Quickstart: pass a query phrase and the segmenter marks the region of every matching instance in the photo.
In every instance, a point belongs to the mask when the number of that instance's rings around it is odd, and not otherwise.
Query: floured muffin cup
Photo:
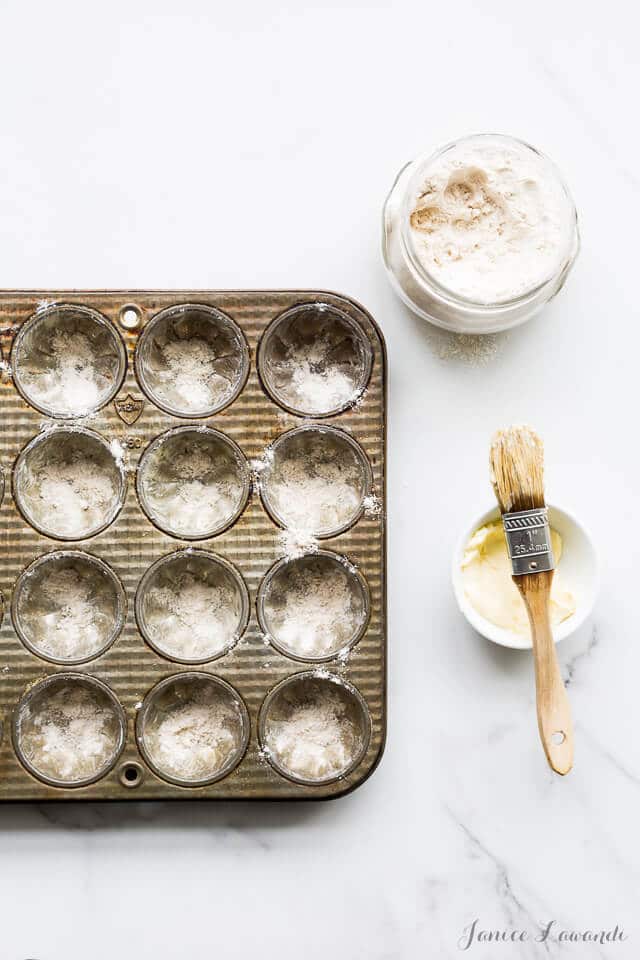
[[[366,752],[371,734],[371,722],[368,709],[361,695],[354,686],[331,674],[317,671],[297,674],[282,681],[267,695],[260,712],[258,724],[259,738],[264,755],[277,772],[295,782],[311,785],[325,784],[347,776],[360,763]]]
[[[369,615],[369,593],[365,580],[352,564],[344,558],[327,551],[320,551],[291,559],[284,558],[273,566],[261,584],[257,600],[257,612],[262,629],[276,649],[290,658],[302,661],[325,661],[347,653],[358,641],[365,631]]]
[[[28,523],[41,533],[54,539],[71,541],[85,539],[96,535],[112,523],[121,509],[126,495],[126,475],[120,458],[100,435],[85,428],[68,426],[46,430],[30,441],[17,458],[13,475],[13,490],[16,503]]]
[[[212,783],[228,775],[242,759],[248,743],[250,728],[248,712],[238,693],[224,680],[204,673],[189,672],[163,679],[149,691],[137,715],[136,732],[139,747],[147,763],[159,777],[178,785],[195,787]]]
[[[124,746],[126,731],[125,714],[119,702],[109,687],[95,678],[81,674],[61,673],[47,678],[35,684],[20,701],[14,713],[13,732],[15,750],[20,760],[30,773],[49,784],[62,787],[78,787],[93,783],[108,773],[115,764]]]
[[[126,370],[126,351],[121,337],[112,324],[96,311],[79,305],[61,304],[51,306],[35,314],[22,326],[15,339],[11,356],[11,364],[15,385],[29,404],[48,416],[61,419],[84,417],[103,407],[112,400],[122,384]]]
[[[360,397],[368,382],[372,364],[372,351],[369,341],[357,323],[344,312],[329,304],[317,302],[297,305],[276,318],[265,332],[258,350],[258,368],[263,384],[274,401],[296,415],[320,417],[337,414],[351,405]]]
[[[141,387],[152,402],[167,412],[176,416],[196,418],[209,416],[221,410],[236,398],[245,384],[249,368],[249,352],[244,336],[233,320],[215,308],[196,304],[175,305],[160,312],[145,327],[139,339],[135,359],[137,377]]]
[[[250,472],[245,458],[240,449],[230,438],[212,428],[183,426],[166,432],[150,444],[142,455],[137,472],[137,491],[142,508],[152,522],[165,532],[177,538],[197,540],[215,536],[233,524],[245,508],[250,492]]]
[[[78,551],[57,551],[38,558],[20,574],[13,591],[11,610],[14,627],[21,640],[32,653],[51,662],[65,664],[78,664],[96,658],[106,651],[121,632],[126,614],[126,595],[120,582],[111,568],[97,557]]]
[[[296,428],[282,435],[269,448],[265,457],[266,465],[260,476],[260,492],[265,507],[276,523],[283,527],[297,531],[301,541],[308,536],[331,537],[349,528],[362,514],[365,498],[370,494],[372,482],[371,471],[367,458],[358,443],[346,433],[333,427],[314,425]]]
[[[219,658],[225,654],[235,645],[246,628],[249,616],[249,595],[243,579],[235,568],[226,560],[201,550],[187,549],[162,557],[149,568],[140,582],[136,596],[136,616],[140,631],[150,646],[163,656],[182,663],[201,663]]]

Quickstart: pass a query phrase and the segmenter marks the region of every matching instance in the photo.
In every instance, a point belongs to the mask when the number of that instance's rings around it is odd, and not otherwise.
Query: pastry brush
[[[535,669],[537,718],[540,737],[549,764],[554,771],[563,775],[569,772],[573,763],[573,730],[569,701],[560,674],[550,622],[550,597],[554,568],[548,517],[544,496],[543,473],[543,444],[538,435],[528,426],[512,426],[495,434],[492,441],[490,455],[491,479],[501,512],[514,580],[525,604],[530,625]]]

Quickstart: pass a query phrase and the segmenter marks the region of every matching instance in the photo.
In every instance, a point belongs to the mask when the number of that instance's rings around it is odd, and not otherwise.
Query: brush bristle
[[[543,443],[535,431],[527,426],[512,426],[496,433],[492,440],[490,454],[491,480],[502,514],[545,506],[544,493],[543,472],[544,460]]]

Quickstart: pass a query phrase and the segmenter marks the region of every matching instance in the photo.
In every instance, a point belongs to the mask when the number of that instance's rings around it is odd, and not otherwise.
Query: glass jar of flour
[[[573,200],[556,167],[547,157],[520,140],[500,135],[475,135],[450,143],[433,154],[417,158],[401,170],[385,203],[383,218],[383,256],[392,284],[403,301],[419,316],[447,330],[474,334],[493,333],[511,328],[527,320],[560,290],[580,248],[577,217]]]

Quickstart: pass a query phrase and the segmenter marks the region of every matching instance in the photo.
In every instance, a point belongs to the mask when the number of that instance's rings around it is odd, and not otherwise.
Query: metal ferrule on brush
[[[508,513],[502,516],[508,550],[514,576],[551,571],[555,566],[551,543],[550,530],[547,507]]]

